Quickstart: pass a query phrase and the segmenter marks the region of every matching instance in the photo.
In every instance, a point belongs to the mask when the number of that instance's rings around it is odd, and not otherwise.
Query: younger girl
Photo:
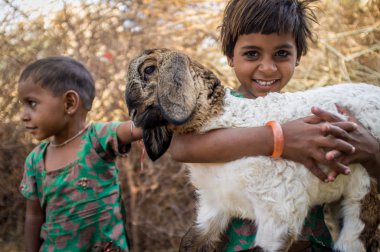
[[[25,225],[25,243],[26,251],[107,251],[128,251],[128,245],[125,222],[125,213],[118,180],[118,171],[114,162],[118,155],[124,155],[129,151],[131,142],[141,138],[141,131],[133,127],[132,122],[87,123],[85,118],[91,108],[95,93],[94,81],[90,73],[79,61],[66,57],[49,57],[30,64],[21,74],[18,87],[18,94],[23,107],[22,118],[26,130],[39,140],[50,139],[40,143],[28,156],[25,163],[24,175],[20,186],[21,192],[27,199]]]

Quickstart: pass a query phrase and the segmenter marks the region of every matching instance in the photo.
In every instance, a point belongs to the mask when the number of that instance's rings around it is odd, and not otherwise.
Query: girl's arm
[[[324,149],[335,149],[345,153],[352,153],[353,146],[338,137],[350,138],[346,131],[351,131],[356,128],[354,123],[346,122],[320,123],[322,120],[331,118],[331,114],[325,111],[319,110],[319,117],[312,116],[292,121],[282,125],[285,141],[283,157],[303,164],[315,175],[325,182],[328,178],[327,175],[320,170],[316,164],[317,162],[327,165],[337,174],[342,173],[346,174],[349,170],[347,166],[334,160],[326,160]],[[173,159],[182,162],[228,162],[246,156],[260,156],[258,155],[270,156],[273,150],[273,134],[271,129],[267,125],[262,127],[244,128],[222,129],[215,130],[204,134],[194,134],[178,135],[174,136],[169,151]]]
[[[25,248],[26,252],[38,252],[42,243],[40,236],[41,227],[44,221],[44,214],[39,202],[39,200],[31,200],[27,199],[26,206],[25,229],[24,234],[25,244]]]
[[[124,122],[119,125],[117,131],[118,138],[121,143],[124,144],[129,144],[134,141],[139,140],[142,138],[142,131],[140,128],[136,128],[132,122],[131,120]]]

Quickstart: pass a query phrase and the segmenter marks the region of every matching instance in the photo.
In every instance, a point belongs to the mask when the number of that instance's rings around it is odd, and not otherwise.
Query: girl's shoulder
[[[238,91],[233,89],[229,87],[226,87],[225,89],[226,93],[235,97],[241,98],[245,98],[242,94],[238,93]]]
[[[119,121],[113,121],[109,122],[95,122],[90,124],[89,129],[84,137],[88,144],[85,144],[83,148],[84,152],[89,151],[94,148],[96,152],[104,158],[104,155],[108,155],[113,158],[113,156],[118,155],[123,155],[119,152],[123,149],[124,153],[124,148],[120,145],[117,134],[117,128],[123,123]],[[129,143],[126,148],[128,151],[130,147]]]
[[[49,142],[45,141],[40,143],[36,146],[35,146],[33,150],[28,154],[27,159],[28,160],[39,161],[37,160],[43,159],[44,153],[47,147]]]

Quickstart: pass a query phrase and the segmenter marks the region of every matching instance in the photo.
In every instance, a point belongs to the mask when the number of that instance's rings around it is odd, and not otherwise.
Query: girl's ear
[[[227,61],[229,66],[232,67],[234,67],[233,62],[233,58],[229,57],[227,57]]]
[[[299,65],[301,58],[302,57],[297,57],[296,64],[295,66],[297,67]]]
[[[68,90],[64,95],[65,109],[67,114],[74,114],[78,109],[80,105],[81,101],[79,96],[77,92],[73,90]]]

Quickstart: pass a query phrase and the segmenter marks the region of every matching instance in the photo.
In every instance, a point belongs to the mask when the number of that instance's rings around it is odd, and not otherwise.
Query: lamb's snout
[[[132,119],[137,127],[140,127],[144,129],[150,129],[166,125],[168,124],[167,120],[163,117],[159,108],[155,106],[149,106],[141,113],[134,112],[137,113],[132,118]]]

